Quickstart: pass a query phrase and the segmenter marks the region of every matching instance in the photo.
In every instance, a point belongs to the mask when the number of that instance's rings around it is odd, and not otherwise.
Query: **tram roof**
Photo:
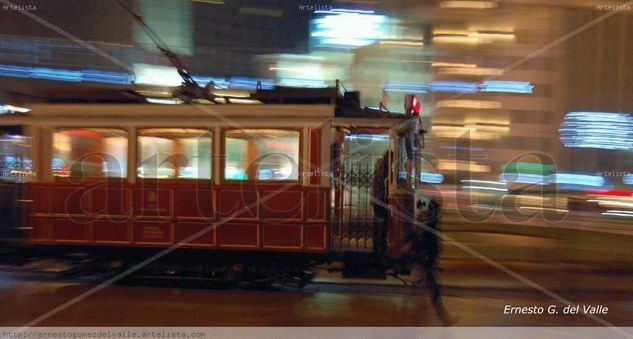
[[[79,91],[71,91],[66,87],[59,88],[36,102],[24,105],[31,110],[24,114],[10,114],[0,115],[0,121],[7,121],[29,119],[67,118],[76,119],[106,118],[121,119],[152,119],[165,120],[185,118],[189,119],[262,118],[268,119],[272,118],[319,119],[336,118],[334,125],[354,125],[360,121],[366,121],[361,125],[390,125],[395,120],[405,120],[405,115],[360,106],[358,94],[353,92],[340,93],[338,87],[318,88],[280,87],[272,89],[258,89],[247,97],[237,98],[233,97],[225,104],[212,103],[200,104],[160,104],[146,103],[144,98],[127,90],[87,88],[73,88]]]

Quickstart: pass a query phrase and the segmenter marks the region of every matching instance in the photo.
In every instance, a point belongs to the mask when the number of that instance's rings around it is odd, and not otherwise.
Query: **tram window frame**
[[[35,171],[33,159],[33,148],[34,142],[33,137],[29,132],[25,125],[0,125],[0,138],[5,136],[12,137],[20,137],[28,140],[28,146],[23,146],[27,149],[22,160],[23,164],[30,163],[30,169],[26,167],[20,167],[17,169],[2,168],[0,163],[0,182],[26,182],[34,180],[38,177]],[[5,154],[10,154],[8,153],[3,153],[1,148],[0,151],[0,157]]]
[[[233,128],[225,128],[221,129],[220,148],[221,155],[220,168],[220,181],[224,184],[261,184],[268,185],[294,183],[303,183],[303,170],[305,167],[303,163],[304,157],[305,156],[303,147],[304,143],[304,137],[303,128],[290,128],[268,127],[247,127]],[[243,180],[237,179],[226,179],[225,174],[227,161],[226,146],[226,140],[227,132],[237,130],[272,130],[297,132],[299,137],[298,140],[297,179],[274,180],[250,179]]]
[[[51,143],[49,148],[50,154],[50,160],[47,165],[47,170],[54,182],[63,182],[76,181],[76,178],[71,175],[66,177],[62,176],[58,176],[53,173],[53,163],[55,152],[55,146],[54,142],[56,133],[67,130],[114,130],[123,132],[126,140],[126,146],[124,147],[125,153],[123,159],[125,159],[125,165],[121,170],[122,176],[118,177],[104,176],[85,176],[83,175],[80,177],[81,181],[116,181],[114,182],[123,181],[127,181],[129,177],[128,168],[129,164],[130,144],[130,134],[128,130],[120,127],[100,126],[55,126],[51,129],[50,138]]]
[[[214,176],[214,168],[216,161],[214,158],[214,154],[215,134],[213,128],[203,127],[180,126],[178,127],[150,126],[143,126],[143,127],[136,128],[135,136],[136,134],[136,148],[133,171],[135,177],[137,181],[183,182],[199,181],[206,182],[213,182]],[[138,165],[142,161],[141,156],[142,149],[140,137],[144,136],[140,132],[144,130],[155,130],[153,129],[196,130],[205,131],[205,135],[208,135],[210,140],[209,151],[210,161],[209,168],[209,178],[178,177],[169,178],[147,177],[143,177],[139,176]]]

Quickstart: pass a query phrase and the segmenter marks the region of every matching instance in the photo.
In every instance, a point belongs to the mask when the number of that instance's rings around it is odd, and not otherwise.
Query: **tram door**
[[[345,130],[337,130],[337,142],[332,146],[336,148],[332,153],[334,198],[333,203],[332,248],[337,250],[348,251],[372,251],[374,242],[372,237],[374,229],[377,225],[374,216],[372,194],[376,164],[389,149],[389,130],[369,130],[365,129]]]
[[[30,156],[31,138],[24,135],[23,126],[0,126],[0,242],[20,237],[19,230],[21,226],[25,225],[25,219],[27,215],[27,200],[23,199],[26,188],[24,183],[30,180],[33,173],[32,164]]]

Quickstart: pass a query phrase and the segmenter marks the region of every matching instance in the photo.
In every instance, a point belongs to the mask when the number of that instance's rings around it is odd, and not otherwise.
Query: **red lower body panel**
[[[327,189],[297,186],[213,186],[209,184],[204,187],[199,183],[142,183],[138,184],[110,183],[83,185],[67,183],[31,183],[29,195],[32,200],[30,242],[37,244],[62,244],[69,245],[167,247],[175,245],[191,248],[325,252],[329,249],[327,214],[328,198]]]

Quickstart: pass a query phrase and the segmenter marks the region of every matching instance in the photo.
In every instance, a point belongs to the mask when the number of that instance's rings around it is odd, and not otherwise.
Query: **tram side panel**
[[[127,184],[81,185],[66,183],[31,183],[29,193],[32,201],[30,242],[34,244],[63,245],[165,247],[177,244],[188,248],[215,249],[328,252],[327,212],[328,198],[327,189],[299,186],[257,186],[247,187],[217,186],[201,189],[194,184],[160,184],[153,186],[138,184]]]
[[[176,245],[186,248],[209,250],[244,250],[324,253],[329,251],[329,189],[319,184],[321,164],[321,129],[310,129],[310,146],[308,165],[303,167],[303,174],[311,176],[305,186],[300,183],[243,183],[215,185],[208,181],[182,181],[141,180],[133,184],[124,180],[110,180],[75,182],[70,180],[50,182],[35,181],[28,184],[28,193],[31,204],[29,243],[36,245],[56,245],[140,247],[164,248]]]

